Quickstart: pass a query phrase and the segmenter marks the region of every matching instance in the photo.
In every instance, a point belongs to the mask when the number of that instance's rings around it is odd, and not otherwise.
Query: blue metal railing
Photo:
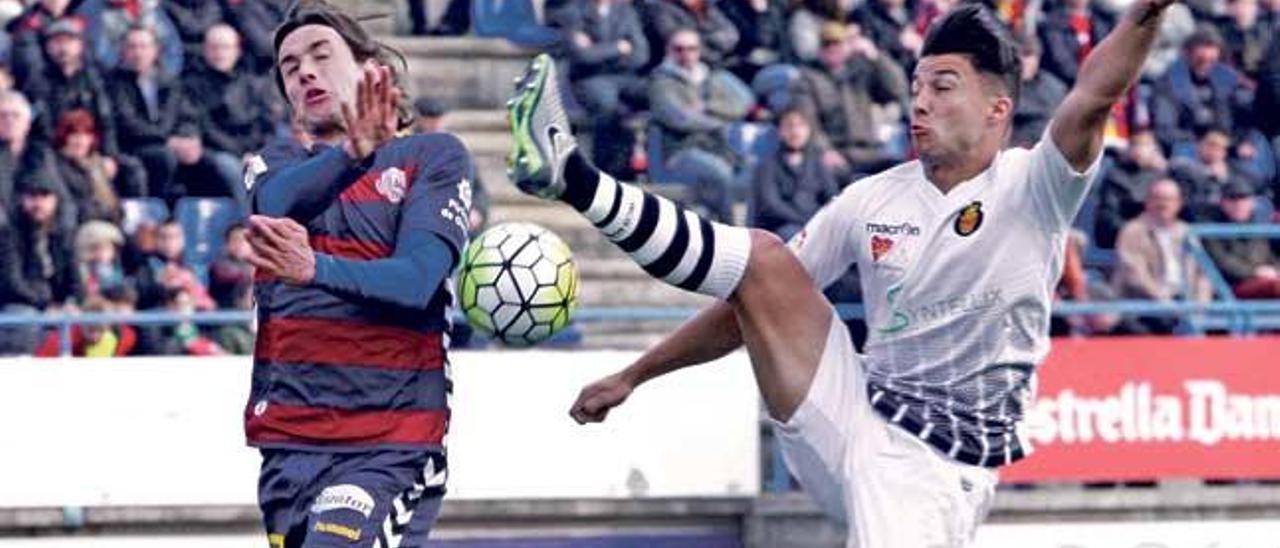
[[[1254,301],[1237,301],[1229,285],[1203,247],[1202,239],[1237,237],[1280,238],[1280,224],[1222,224],[1192,224],[1184,244],[1212,284],[1218,300],[1202,303],[1189,300],[1162,302],[1139,300],[1117,300],[1101,302],[1056,302],[1052,311],[1055,316],[1110,314],[1154,316],[1174,316],[1191,318],[1191,332],[1200,334],[1207,325],[1239,334],[1251,333],[1260,328],[1280,328],[1280,300]],[[0,326],[53,326],[59,329],[61,353],[70,354],[70,328],[75,325],[120,323],[134,325],[163,325],[188,322],[204,325],[247,324],[254,319],[251,311],[220,311],[191,314],[182,314],[160,311],[143,311],[129,314],[99,313],[29,315],[0,315]],[[698,309],[687,307],[603,307],[579,309],[575,314],[575,322],[594,322],[660,320],[684,320],[696,313]],[[842,319],[861,319],[865,311],[860,303],[841,303],[835,305]]]
[[[1052,311],[1055,316],[1071,316],[1105,314],[1153,316],[1178,316],[1199,315],[1222,320],[1227,329],[1235,333],[1246,333],[1248,328],[1280,328],[1280,300],[1190,302],[1186,301],[1162,302],[1139,300],[1117,300],[1097,302],[1056,302]],[[255,317],[250,311],[221,311],[184,314],[162,311],[140,311],[135,313],[21,314],[0,314],[0,327],[27,326],[56,327],[60,333],[60,348],[64,355],[70,355],[70,331],[72,326],[110,324],[147,325],[166,325],[188,322],[203,325],[249,324]],[[692,317],[700,309],[689,307],[586,307],[575,312],[574,321],[585,323],[658,320],[680,321]],[[847,320],[864,318],[864,306],[857,303],[840,303],[835,306],[841,317]],[[1257,320],[1258,315],[1275,315],[1272,319]],[[1246,323],[1240,322],[1239,317],[1252,318]]]

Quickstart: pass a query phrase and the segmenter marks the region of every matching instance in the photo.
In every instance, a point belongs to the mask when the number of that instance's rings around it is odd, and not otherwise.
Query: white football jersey
[[[1000,152],[986,171],[943,194],[927,180],[920,161],[906,163],[850,185],[822,209],[792,241],[791,246],[819,287],[827,287],[856,263],[865,301],[868,332],[865,360],[870,391],[880,413],[893,422],[908,420],[928,429],[946,431],[954,453],[963,449],[991,458],[991,465],[1012,462],[1030,450],[1016,435],[1016,427],[1034,389],[1034,369],[1047,356],[1051,300],[1062,269],[1066,234],[1099,166],[1098,158],[1084,173],[1074,171],[1047,133],[1034,149],[1011,149]]]

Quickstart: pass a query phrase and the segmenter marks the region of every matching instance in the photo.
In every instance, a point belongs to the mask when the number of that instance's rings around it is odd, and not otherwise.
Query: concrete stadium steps
[[[482,108],[494,109],[502,106],[512,91],[513,80],[522,74],[528,62],[538,52],[515,46],[506,41],[468,37],[418,37],[394,36],[384,38],[388,44],[401,50],[410,65],[406,85],[411,95],[430,94],[445,100],[457,108]]]
[[[582,274],[580,306],[593,307],[643,306],[696,307],[708,302],[706,298],[682,292],[648,277],[645,273],[598,233],[587,221],[563,205],[524,195],[507,179],[505,157],[512,145],[504,104],[513,89],[513,79],[520,75],[534,52],[514,46],[504,41],[473,38],[409,37],[388,37],[388,42],[403,52],[410,66],[406,81],[409,93],[416,97],[427,93],[444,100],[455,108],[448,116],[448,129],[460,136],[473,155],[477,170],[491,197],[490,224],[516,221],[531,222],[544,226],[562,237],[573,251]],[[583,322],[585,348],[644,348],[671,330],[679,322],[661,321]],[[680,189],[657,189],[669,196]]]

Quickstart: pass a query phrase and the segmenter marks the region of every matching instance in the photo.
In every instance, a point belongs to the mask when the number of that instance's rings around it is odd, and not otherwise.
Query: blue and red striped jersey
[[[342,149],[317,144],[310,151],[293,141],[274,142],[249,162],[245,178],[254,213],[294,218],[306,227],[317,259],[315,281],[301,286],[257,275],[255,289],[259,324],[250,397],[245,410],[246,435],[249,445],[342,451],[380,449],[441,449],[449,420],[448,333],[453,296],[449,275],[466,242],[472,164],[465,146],[451,134],[430,134],[399,138],[382,145],[364,163],[353,162]]]

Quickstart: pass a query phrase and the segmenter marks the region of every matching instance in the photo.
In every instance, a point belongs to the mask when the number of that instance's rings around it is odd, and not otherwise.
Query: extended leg
[[[832,319],[831,308],[797,259],[773,234],[706,221],[663,198],[601,173],[578,153],[559,99],[553,64],[547,56],[539,56],[520,84],[521,89],[510,105],[516,145],[509,160],[512,178],[524,191],[566,202],[592,221],[606,236],[655,277],[673,285],[728,301],[719,313],[731,315],[751,356],[762,393],[774,419],[787,420],[805,397],[825,346]]]

